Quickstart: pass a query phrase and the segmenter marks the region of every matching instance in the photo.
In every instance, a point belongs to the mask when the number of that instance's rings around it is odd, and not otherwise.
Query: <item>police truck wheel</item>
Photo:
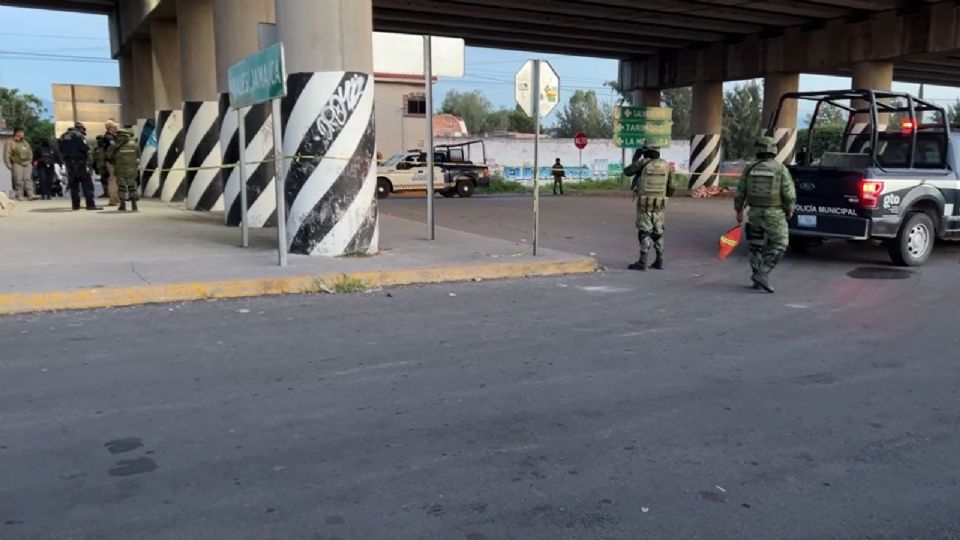
[[[464,198],[468,198],[472,196],[474,189],[472,181],[468,180],[459,180],[456,185],[456,191],[459,197]]]
[[[896,238],[888,242],[889,253],[894,263],[901,266],[919,266],[927,262],[932,253],[936,237],[936,228],[930,216],[925,213],[919,212],[908,215]]]
[[[377,183],[377,199],[384,199],[389,197],[392,191],[392,185],[390,181],[386,178],[378,178]]]

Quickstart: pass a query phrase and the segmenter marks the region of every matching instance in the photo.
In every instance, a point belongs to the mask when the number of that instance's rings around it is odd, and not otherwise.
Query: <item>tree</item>
[[[947,107],[946,108],[948,121],[952,126],[960,122],[960,98],[957,101]]]
[[[753,80],[725,92],[723,106],[722,147],[727,159],[741,159],[751,157],[754,153],[754,146],[757,136],[761,133],[762,111],[762,96],[761,87]]]
[[[52,122],[44,117],[47,112],[39,98],[31,94],[21,94],[18,89],[0,88],[0,110],[8,128],[13,129],[19,128],[24,129],[26,137],[33,146],[38,145],[41,140],[53,138],[54,133],[54,126]]]
[[[516,105],[514,110],[508,112],[509,126],[509,131],[520,133],[532,133],[535,131],[535,127],[533,118],[527,115],[519,105]]]
[[[494,112],[492,105],[480,90],[469,92],[462,92],[452,89],[446,96],[441,107],[442,113],[452,114],[463,118],[470,133],[478,135],[496,130],[499,126],[495,125],[503,119],[494,117],[491,123],[491,116]]]
[[[569,101],[558,114],[557,121],[557,136],[568,138],[573,137],[579,132],[584,132],[588,137],[597,138],[612,138],[612,115],[609,104],[600,104],[595,91],[576,90]]]
[[[682,87],[664,90],[662,94],[662,99],[664,106],[672,108],[672,138],[676,139],[689,140],[691,136],[692,102],[692,87]]]

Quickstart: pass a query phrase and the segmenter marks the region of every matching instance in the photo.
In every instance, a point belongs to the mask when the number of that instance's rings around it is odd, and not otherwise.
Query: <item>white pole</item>
[[[238,126],[238,145],[239,155],[238,159],[241,217],[241,246],[245,248],[249,246],[249,228],[247,206],[247,191],[246,180],[247,176],[246,157],[246,135],[244,110],[249,110],[249,108],[237,108]]]
[[[540,79],[541,65],[541,60],[538,59],[534,61],[533,70],[533,113],[535,124],[534,169],[533,173],[534,179],[534,213],[533,236],[533,255],[537,256],[538,247],[540,190],[539,179],[539,149],[541,122],[540,117],[540,99],[541,83]]]
[[[424,66],[426,110],[427,168],[426,176],[427,182],[427,214],[428,240],[435,240],[434,189],[434,148],[433,115],[432,60],[432,43],[431,36],[424,34]]]
[[[278,265],[282,267],[286,266],[287,262],[286,206],[285,201],[285,178],[283,172],[284,163],[282,141],[281,103],[281,99],[274,99],[272,105],[274,152],[274,162],[276,197],[276,210],[278,245]]]
[[[579,154],[578,175],[578,180],[582,182],[583,181],[582,162],[582,149],[579,149]]]

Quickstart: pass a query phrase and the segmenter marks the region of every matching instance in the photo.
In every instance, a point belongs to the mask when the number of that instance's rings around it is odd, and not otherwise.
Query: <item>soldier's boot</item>
[[[132,199],[131,202],[131,208],[133,212],[138,212],[138,200],[136,199]]]
[[[762,278],[757,282],[762,289],[769,293],[774,293],[775,289],[771,285],[769,281],[769,274],[777,265],[781,257],[783,252],[779,252],[772,255],[764,257],[763,261],[758,273]]]
[[[127,210],[126,204],[126,200],[122,199],[121,198],[119,205],[118,211],[121,212],[126,212]]]
[[[656,258],[654,262],[651,266],[652,269],[663,270],[664,268],[663,253],[657,253]]]
[[[644,271],[647,269],[647,252],[641,252],[640,257],[638,261],[629,265],[628,268],[629,270]]]
[[[754,279],[754,288],[758,290],[763,290],[769,293],[775,293],[775,290],[772,286],[769,281],[769,276],[764,273],[760,273]]]

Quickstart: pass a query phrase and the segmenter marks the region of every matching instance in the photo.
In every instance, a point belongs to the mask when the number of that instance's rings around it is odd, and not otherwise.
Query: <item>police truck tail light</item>
[[[883,190],[883,182],[879,182],[870,180],[862,180],[860,184],[859,202],[861,207],[871,209],[879,207],[880,195]]]
[[[910,134],[913,130],[915,126],[914,120],[907,119],[902,120],[901,124],[902,134]]]

